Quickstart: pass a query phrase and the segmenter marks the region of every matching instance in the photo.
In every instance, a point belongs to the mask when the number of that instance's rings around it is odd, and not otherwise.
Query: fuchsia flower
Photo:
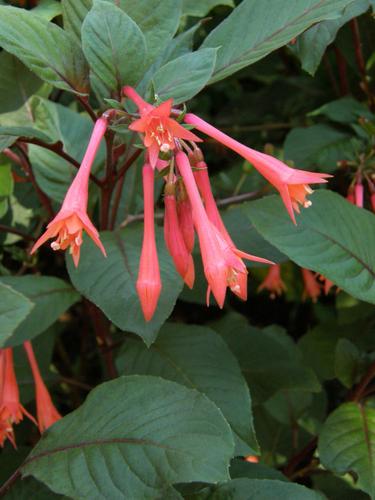
[[[128,129],[144,134],[144,144],[148,151],[148,155],[150,164],[154,169],[160,152],[167,153],[176,148],[175,140],[176,138],[194,141],[201,141],[196,135],[186,129],[175,120],[170,117],[172,108],[173,99],[170,99],[155,107],[143,100],[135,90],[128,86],[124,86],[123,91],[124,95],[131,99],[137,105],[140,116],[140,118],[132,122]]]
[[[35,384],[35,385],[37,416],[38,426],[40,433],[42,433],[57,421],[62,418],[53,403],[47,388],[41,376],[40,372],[33,350],[30,340],[24,343],[25,352],[26,351],[32,372]]]
[[[263,262],[270,263],[270,261],[249,255],[238,250],[234,245],[230,246],[217,228],[209,219],[201,199],[187,155],[180,150],[176,155],[176,162],[184,183],[192,206],[192,210],[194,225],[198,235],[205,275],[208,282],[207,302],[211,291],[213,294],[220,308],[222,308],[224,303],[227,286],[236,293],[240,293],[241,289],[241,285],[239,280],[241,275],[247,276],[247,269],[241,258]]]
[[[143,167],[142,173],[143,177],[144,209],[144,232],[141,256],[138,277],[136,284],[137,293],[140,299],[142,310],[146,321],[150,321],[154,315],[162,288],[157,251],[155,238],[154,215],[154,171],[150,164],[146,163]]]
[[[166,183],[164,202],[165,206],[164,225],[164,235],[167,248],[174,262],[176,269],[181,276],[188,287],[192,288],[194,283],[195,277],[194,263],[191,254],[188,250],[184,239],[178,219],[175,192],[175,185],[172,183]]]
[[[185,116],[184,121],[189,124],[193,125],[196,129],[217,140],[243,157],[253,165],[279,192],[290,216],[293,222],[296,223],[294,211],[299,212],[299,205],[306,207],[311,206],[311,201],[306,200],[307,195],[313,192],[308,184],[323,183],[332,175],[328,174],[313,173],[291,168],[279,160],[271,156],[254,150],[242,144],[220,131],[197,116],[190,113]]]
[[[302,276],[304,284],[304,289],[302,297],[305,301],[307,298],[311,298],[314,303],[316,302],[321,293],[321,286],[316,279],[315,276],[311,271],[301,267]]]
[[[192,209],[191,204],[187,195],[185,187],[182,180],[178,178],[176,185],[176,195],[177,209],[178,221],[181,232],[183,236],[186,247],[189,253],[192,253],[194,246],[195,236],[193,219],[192,214]]]
[[[80,167],[71,185],[68,190],[59,213],[55,217],[48,225],[46,231],[37,241],[30,252],[33,253],[43,244],[49,239],[57,237],[55,241],[51,243],[52,250],[66,250],[69,246],[75,266],[78,266],[80,255],[80,249],[83,241],[82,236],[82,231],[85,230],[106,257],[105,250],[100,240],[98,232],[87,215],[89,176],[94,159],[108,125],[108,121],[106,117],[102,116],[96,123],[88,146]]]
[[[1,378],[0,407],[0,446],[3,446],[6,439],[9,439],[15,448],[16,447],[14,434],[13,425],[21,422],[25,414],[32,422],[36,424],[34,417],[27,412],[20,402],[18,386],[13,363],[13,353],[12,348],[5,348],[0,351],[0,374]]]
[[[364,204],[364,187],[362,183],[361,177],[359,176],[356,183],[354,188],[355,198],[355,203],[357,207],[363,208]]]
[[[270,268],[265,278],[258,288],[258,292],[259,292],[265,289],[269,291],[271,299],[275,299],[277,295],[278,296],[282,295],[283,292],[287,290],[286,286],[283,281],[281,277],[281,266],[278,264],[271,267]]]

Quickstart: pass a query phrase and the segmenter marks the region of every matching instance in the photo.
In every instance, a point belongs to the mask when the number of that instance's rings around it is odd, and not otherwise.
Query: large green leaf
[[[219,51],[215,70],[211,79],[211,83],[222,79],[264,57],[274,50],[286,44],[295,37],[314,24],[322,20],[339,18],[343,9],[355,0],[303,0],[290,0],[286,2],[282,0],[243,0],[241,4],[220,24],[210,33],[203,43],[202,47],[221,47]]]
[[[268,399],[281,389],[290,389],[308,392],[318,392],[320,388],[317,378],[311,369],[305,366],[301,353],[290,337],[283,330],[270,328],[262,330],[253,327],[248,324],[246,318],[236,313],[228,314],[222,319],[210,325],[222,336],[238,360],[242,371],[248,382],[252,396],[259,403]]]
[[[175,324],[170,323],[163,326],[156,341],[149,349],[139,340],[127,340],[117,360],[117,364],[121,373],[130,374],[143,374],[159,376],[199,390],[208,396],[221,410],[233,430],[237,446],[236,455],[247,455],[257,453],[258,449],[253,428],[250,395],[246,382],[243,377],[237,361],[225,343],[215,332],[210,329],[193,325]]]
[[[339,474],[343,474],[347,472],[355,472],[358,476],[358,486],[369,494],[373,498],[375,494],[375,410],[355,403],[345,403],[333,412],[328,418],[324,425],[319,438],[319,453],[322,463],[326,468],[330,469]]]
[[[297,226],[293,225],[279,198],[273,196],[248,204],[249,216],[256,228],[265,238],[299,265],[322,274],[348,293],[364,301],[375,303],[375,255],[373,251],[375,247],[375,216],[367,211],[354,206],[337,194],[329,191],[319,191],[312,195],[313,206],[308,209],[303,209],[301,213],[297,218]],[[366,234],[366,241],[362,240]]]
[[[86,115],[77,113],[65,106],[39,98],[33,98],[33,109],[35,125],[42,133],[46,134],[54,141],[61,141],[65,151],[79,162],[81,161],[89,141],[93,126],[92,122]],[[64,199],[67,190],[77,172],[76,168],[53,152],[36,145],[31,144],[28,149],[37,181],[42,190],[54,200],[60,202]],[[105,149],[103,141],[92,167],[92,172],[96,174],[104,161]]]
[[[350,159],[353,155],[353,148],[351,145],[349,134],[338,130],[328,125],[322,124],[319,124],[308,127],[298,127],[290,131],[286,138],[284,146],[284,155],[287,160],[293,160],[295,164],[298,168],[310,167],[315,168],[318,164],[326,171],[328,166],[331,169],[337,169],[337,160]]]
[[[32,95],[42,86],[42,81],[36,76],[14,56],[4,51],[0,52],[0,112],[4,113],[16,110],[23,106],[31,95]]]
[[[298,57],[301,61],[303,69],[312,75],[314,75],[318,67],[328,45],[333,42],[340,28],[350,20],[362,14],[368,10],[370,6],[369,0],[357,0],[346,7],[338,19],[320,22],[308,29],[297,38],[297,42],[293,48]]]
[[[155,59],[164,49],[178,29],[181,12],[181,0],[118,0],[119,7],[136,22],[145,36],[147,47],[147,64],[152,63]],[[116,0],[109,0],[113,2]]]
[[[92,0],[62,0],[62,12],[63,16],[64,28],[68,31],[74,36],[78,43],[82,42],[81,41],[81,27],[84,19],[90,9],[92,5]]]
[[[43,436],[22,467],[23,474],[31,474],[56,492],[75,498],[89,498],[93,500],[105,498],[162,498],[175,483],[196,481],[215,482],[228,479],[228,467],[234,444],[229,426],[216,406],[199,392],[156,377],[140,376],[121,377],[102,385],[92,391],[86,401],[80,408],[57,423]]]
[[[145,69],[146,49],[146,44],[143,34],[135,22],[119,8],[101,0],[95,0],[93,7],[86,17],[82,25],[82,44],[84,53],[89,63],[91,72],[90,77],[94,87],[102,97],[111,97],[120,98],[122,88],[125,84],[136,85],[142,77]]]
[[[6,341],[31,312],[34,306],[34,304],[26,296],[9,286],[4,282],[0,282],[0,345],[4,345]]]
[[[219,5],[229,6],[230,7],[234,7],[234,3],[233,0],[183,0],[182,11],[184,15],[188,15],[198,17],[203,17],[207,15],[213,8]]]
[[[196,95],[208,82],[214,69],[216,57],[216,49],[203,49],[191,53],[185,54],[169,62],[158,70],[153,77],[153,85],[155,92],[161,100],[165,100],[171,97],[173,97],[175,103],[177,104],[190,99]]]
[[[192,497],[195,500],[263,500],[289,499],[292,500],[323,500],[324,497],[319,493],[297,484],[288,483],[283,481],[267,479],[257,479],[237,478],[225,483],[213,486],[208,488],[201,493]]]
[[[37,481],[32,477],[28,477],[21,481],[17,481],[7,493],[4,498],[6,500],[67,500],[67,498],[60,495],[54,493],[43,484]]]
[[[141,336],[148,346],[155,340],[158,331],[171,313],[177,298],[182,288],[182,281],[176,271],[164,245],[162,231],[157,229],[158,250],[160,270],[162,282],[162,290],[157,308],[153,318],[149,323],[144,320],[135,286],[137,279],[143,232],[143,226],[128,227],[120,231],[101,233],[101,240],[107,252],[107,258],[104,258],[95,245],[90,241],[85,240],[79,267],[75,269],[71,258],[67,258],[69,274],[74,285],[80,292],[99,307],[106,314],[108,318],[124,331],[131,331]]]
[[[54,323],[60,315],[79,299],[79,294],[68,284],[62,280],[54,277],[26,275],[27,276],[7,276],[0,279],[0,284],[10,286],[18,292],[23,294],[36,305],[31,312],[16,329],[13,334],[3,341],[0,345],[12,346],[20,344],[26,340],[31,339],[41,333]]]
[[[32,71],[45,81],[61,89],[81,93],[87,93],[87,66],[78,43],[66,32],[54,24],[34,15],[27,10],[6,6],[0,6],[0,44],[4,49],[18,57]]]

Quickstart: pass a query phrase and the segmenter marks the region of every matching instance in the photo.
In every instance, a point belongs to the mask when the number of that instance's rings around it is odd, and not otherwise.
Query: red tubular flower
[[[183,279],[189,288],[193,287],[195,277],[194,264],[192,256],[188,251],[180,228],[177,214],[176,201],[174,190],[174,185],[167,183],[165,191],[164,202],[165,206],[164,227],[164,233],[166,245],[175,265],[176,269]]]
[[[304,289],[302,297],[304,301],[308,298],[311,298],[314,303],[316,302],[321,293],[321,286],[315,278],[314,274],[309,270],[302,268],[301,269],[304,285]]]
[[[334,283],[322,275],[320,275],[322,274],[318,275],[318,279],[323,283],[323,287],[325,295],[328,295],[329,292],[334,285]]]
[[[44,383],[34,354],[32,346],[30,341],[25,341],[24,346],[32,372],[35,384],[35,385],[37,416],[38,426],[40,433],[42,433],[57,421],[62,418],[53,403],[47,388]]]
[[[177,205],[177,211],[179,226],[181,230],[188,253],[192,253],[194,247],[195,235],[191,204],[187,195],[185,187],[181,179],[177,181],[176,199]]]
[[[310,206],[311,202],[306,199],[307,195],[313,193],[308,184],[323,183],[332,175],[328,174],[313,173],[291,168],[279,160],[271,156],[254,150],[240,143],[209,124],[194,114],[189,113],[185,116],[184,121],[189,124],[193,125],[196,129],[212,137],[237,153],[243,157],[253,165],[279,192],[290,216],[293,222],[296,223],[294,211],[299,212],[299,205],[306,207]]]
[[[190,160],[195,168],[194,175],[198,187],[203,199],[207,215],[210,221],[218,230],[223,238],[231,249],[236,251],[234,252],[246,259],[264,263],[270,263],[270,261],[248,254],[243,253],[238,250],[225,227],[218,209],[213,195],[209,178],[207,166],[203,159],[202,152],[197,148],[189,156]],[[238,274],[236,285],[231,288],[233,293],[243,300],[247,300],[247,273]]]
[[[194,226],[197,230],[205,275],[208,282],[208,298],[211,290],[220,308],[222,308],[225,300],[227,286],[233,291],[239,293],[241,286],[239,282],[239,276],[243,275],[247,276],[247,269],[241,258],[253,259],[253,257],[241,251],[234,247],[230,247],[214,224],[209,220],[201,199],[188,158],[184,152],[180,151],[176,154],[176,162],[184,183],[192,206]],[[270,263],[271,262],[259,258],[259,261]]]
[[[150,321],[154,315],[161,291],[162,286],[161,282],[158,258],[155,238],[154,215],[154,171],[150,164],[146,163],[143,167],[142,173],[143,177],[144,207],[144,232],[141,256],[138,277],[136,285],[137,292],[140,300],[143,313],[146,321]]]
[[[270,268],[267,275],[263,281],[258,288],[258,292],[259,292],[265,289],[269,291],[271,299],[275,299],[276,297],[281,295],[287,289],[281,277],[281,266],[278,264],[271,267]]]
[[[66,250],[69,246],[75,266],[78,266],[80,255],[80,250],[82,243],[82,230],[85,230],[106,257],[105,250],[100,240],[98,232],[87,215],[89,176],[94,159],[108,125],[107,118],[102,117],[97,120],[88,146],[80,167],[71,185],[68,190],[61,208],[59,212],[52,221],[48,224],[47,229],[43,235],[37,241],[30,252],[33,253],[50,238],[58,238],[51,245],[52,250]]]
[[[148,151],[150,165],[155,168],[158,157],[160,151],[166,153],[175,149],[175,138],[178,138],[193,141],[201,141],[196,135],[186,129],[175,120],[170,117],[172,107],[173,99],[170,99],[164,102],[159,106],[155,107],[143,100],[135,90],[131,87],[125,86],[123,90],[124,95],[131,99],[137,105],[140,117],[129,126],[129,129],[143,134],[143,142]]]
[[[0,445],[3,446],[5,439],[9,439],[15,448],[16,448],[13,428],[13,424],[17,424],[22,421],[25,414],[32,422],[36,424],[34,417],[27,412],[20,402],[18,386],[13,363],[13,353],[12,348],[6,348],[1,350],[0,363],[1,386],[0,401]]]
[[[364,187],[360,178],[357,183],[356,182],[354,190],[355,194],[355,203],[357,207],[363,208],[364,196]]]

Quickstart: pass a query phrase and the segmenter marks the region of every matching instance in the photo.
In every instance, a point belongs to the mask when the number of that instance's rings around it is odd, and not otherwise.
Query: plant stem
[[[36,192],[41,203],[45,208],[50,216],[53,217],[54,213],[51,202],[49,198],[41,189],[37,183],[28,157],[27,155],[21,146],[15,146],[18,148],[20,155],[21,165],[26,175],[30,180]]]
[[[97,116],[95,112],[89,103],[87,97],[84,97],[77,94],[75,94],[76,99],[77,99],[85,110],[89,115],[93,121],[95,123],[97,119]]]
[[[13,485],[21,476],[21,468],[19,467],[0,488],[0,497],[4,496]]]
[[[34,238],[30,235],[22,231],[15,228],[0,224],[0,231],[2,232],[6,232],[18,235],[25,239],[30,241],[34,241]]]
[[[361,75],[361,87],[367,96],[369,100],[369,105],[371,110],[374,110],[375,106],[375,97],[372,93],[370,89],[369,84],[367,77],[365,60],[363,55],[362,46],[358,21],[356,18],[351,20],[350,25],[352,33],[355,52],[355,56],[360,75]]]
[[[347,95],[350,91],[349,86],[347,72],[347,64],[345,59],[340,49],[335,45],[334,48],[340,79],[340,87],[341,95],[343,96]]]
[[[68,154],[63,150],[63,146],[61,142],[58,142],[53,144],[49,144],[37,139],[21,138],[17,141],[23,143],[28,143],[37,145],[45,149],[49,150],[53,152],[68,162],[77,169],[81,168],[80,167],[80,163]],[[90,178],[96,185],[100,186],[102,185],[102,181],[98,179],[92,174],[90,174]]]

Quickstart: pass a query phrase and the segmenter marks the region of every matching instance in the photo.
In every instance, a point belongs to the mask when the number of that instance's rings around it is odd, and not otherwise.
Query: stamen
[[[55,251],[60,250],[60,244],[56,241],[55,241],[50,244],[51,248]]]
[[[304,185],[304,187],[305,191],[309,194],[312,194],[314,192],[309,185]]]
[[[160,145],[160,150],[164,153],[168,153],[170,150],[171,149],[169,144],[165,143],[164,143]]]
[[[306,200],[303,205],[305,209],[306,208],[307,208],[311,206],[312,204],[312,202],[310,200]]]

